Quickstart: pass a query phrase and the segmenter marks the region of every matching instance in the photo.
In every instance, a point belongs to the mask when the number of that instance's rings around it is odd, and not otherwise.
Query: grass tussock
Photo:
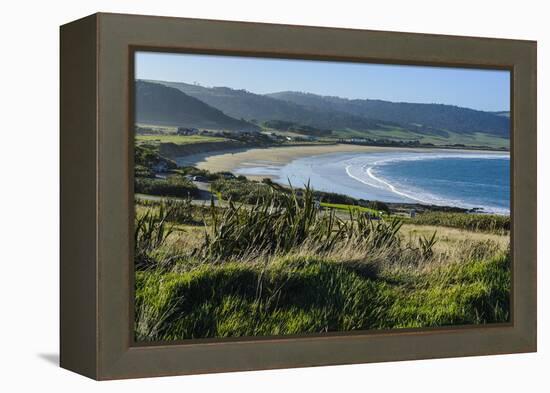
[[[397,233],[402,223],[396,220],[384,221],[380,220],[376,221],[370,219],[368,215],[360,211],[349,210],[349,220],[341,220],[333,210],[321,213],[315,203],[314,192],[307,186],[300,196],[292,189],[290,193],[279,194],[274,191],[252,206],[236,205],[230,201],[228,208],[221,211],[212,205],[210,224],[206,231],[204,244],[200,251],[202,258],[212,261],[222,261],[228,258],[260,253],[281,254],[287,253],[305,244],[320,251],[330,250],[338,245],[352,242],[370,245],[374,248],[389,246],[398,241]]]
[[[218,265],[203,265],[189,272],[163,274],[153,271],[139,272],[136,278],[136,338],[141,341],[172,340],[195,338],[298,334],[373,329],[440,326],[461,324],[501,322],[508,320],[510,274],[508,257],[504,253],[489,260],[446,265],[432,271],[413,274],[405,271],[387,271],[375,277],[363,274],[353,266],[321,258],[297,256],[279,257],[266,266],[237,263]]]

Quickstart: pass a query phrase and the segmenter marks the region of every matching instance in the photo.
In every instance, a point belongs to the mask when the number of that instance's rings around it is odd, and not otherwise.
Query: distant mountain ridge
[[[232,130],[233,131],[259,131],[259,127],[243,120],[239,120],[226,115],[218,109],[214,108],[195,98],[188,95],[177,89],[173,88],[157,83],[152,83],[138,80],[135,85],[136,89],[136,122],[164,125]]]
[[[251,120],[255,120],[260,122],[274,120],[288,121],[314,127],[336,129],[351,128],[359,130],[365,130],[378,127],[380,122],[375,119],[369,119],[338,111],[322,111],[315,108],[310,108],[288,101],[282,100],[259,94],[252,93],[245,90],[238,90],[225,87],[213,87],[209,88],[198,85],[189,84],[181,82],[149,81],[162,84],[179,90],[211,106],[219,109],[229,116]]]
[[[505,117],[492,113],[449,105],[439,104],[401,103],[380,100],[364,99],[349,99],[331,96],[324,96],[307,93],[288,91],[268,94],[268,96],[282,100],[289,101],[310,108],[316,108],[320,110],[336,110],[367,118],[374,118],[384,121],[391,121],[406,127],[416,127],[424,131],[439,130],[470,134],[478,132],[504,137],[509,137],[509,122]]]
[[[176,90],[181,93],[180,101],[193,99],[210,108],[209,112],[203,108],[201,121],[218,125],[220,129],[256,131],[261,130],[256,124],[269,124],[274,121],[292,123],[305,130],[311,127],[321,130],[334,130],[334,136],[344,135],[411,140],[436,140],[440,143],[461,143],[460,140],[467,140],[469,144],[482,145],[490,140],[500,140],[499,145],[508,144],[510,123],[504,112],[487,112],[449,105],[439,104],[398,103],[380,100],[362,99],[351,99],[307,93],[288,91],[262,95],[226,87],[209,87],[181,82],[144,80],[138,82],[170,88],[170,95],[174,95]],[[181,121],[186,119],[168,113],[175,109],[167,97],[162,100],[171,110],[166,109],[166,115],[176,121]],[[186,114],[189,118],[193,114],[187,107]],[[156,110],[158,115],[162,109],[157,105]],[[197,117],[195,123],[200,123]]]

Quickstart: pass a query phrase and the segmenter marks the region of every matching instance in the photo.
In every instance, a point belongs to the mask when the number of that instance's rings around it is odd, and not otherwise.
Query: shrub
[[[419,214],[414,218],[405,220],[408,223],[422,225],[426,225],[445,226],[474,231],[497,233],[504,233],[510,230],[511,221],[509,216],[483,214],[461,213],[433,212]]]
[[[292,189],[300,199],[305,190],[301,188],[285,187],[273,182],[270,178],[265,178],[260,182],[250,181],[241,175],[234,179],[229,180],[223,179],[219,179],[212,183],[212,189],[220,193],[223,199],[239,202],[253,204],[271,195],[273,189],[281,193],[291,193]],[[321,202],[339,204],[344,204],[354,206],[367,206],[368,201],[354,198],[346,195],[322,191],[312,190],[313,195],[315,199]],[[386,205],[386,209],[380,209],[389,212],[389,210]]]
[[[173,169],[177,168],[176,163],[166,158],[161,156],[158,152],[158,148],[154,146],[146,144],[142,144],[140,145],[136,145],[134,151],[134,161],[136,166],[144,167],[151,170],[153,166],[163,163],[167,169]]]
[[[135,188],[135,193],[164,196],[168,196],[184,198],[198,195],[198,189],[192,182],[180,176],[174,175],[165,179],[153,178],[144,178],[136,177],[134,182]]]
[[[154,173],[152,170],[145,166],[137,164],[135,167],[134,171],[135,177],[147,177],[151,178],[154,177]]]
[[[383,202],[377,201],[369,201],[368,203],[367,201],[366,207],[377,211],[382,211],[388,214],[390,213],[390,210],[387,204]]]
[[[199,176],[203,177],[209,181],[213,181],[219,179],[223,179],[225,175],[230,172],[213,173],[207,170],[200,169],[192,166],[184,166],[186,167],[181,167],[174,171],[182,175],[191,176]]]
[[[254,204],[258,202],[272,197],[273,191],[273,187],[269,184],[248,181],[246,178],[243,180],[238,178],[231,180],[219,179],[214,181],[211,186],[212,191],[219,193],[222,199],[237,202],[249,204]]]

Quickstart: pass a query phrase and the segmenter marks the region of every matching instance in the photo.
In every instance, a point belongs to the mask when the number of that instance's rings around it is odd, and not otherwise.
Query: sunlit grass
[[[510,231],[511,225],[510,216],[482,214],[439,212],[426,212],[418,215],[413,218],[404,218],[405,223],[416,225],[427,225],[442,226],[462,229],[479,232],[485,232],[501,234],[506,234]]]
[[[307,187],[298,194],[293,191],[263,196],[253,205],[227,203],[227,207],[195,206],[181,202],[138,201],[136,212],[137,226],[135,328],[137,341],[174,340],[198,338],[285,335],[375,329],[414,328],[505,322],[509,320],[509,299],[511,280],[508,236],[494,232],[476,232],[435,225],[404,225],[395,219],[370,220],[366,212],[355,209],[345,214],[346,218],[339,218],[333,209],[316,209],[313,191]]]
[[[223,142],[228,140],[222,137],[218,137],[202,135],[178,135],[172,134],[166,135],[162,135],[136,135],[136,142],[143,142],[172,143],[180,145],[199,143],[206,142]]]
[[[175,340],[195,338],[298,334],[357,330],[425,327],[502,322],[508,321],[510,279],[509,258],[503,254],[484,261],[471,261],[461,264],[451,264],[426,273],[405,271],[381,272],[378,276],[364,275],[353,266],[329,260],[310,257],[279,257],[267,266],[232,263],[200,266],[190,272],[161,274],[147,271],[136,275],[136,338],[141,341],[154,340]]]
[[[379,215],[379,211],[365,207],[361,206],[357,206],[346,204],[331,203],[321,202],[320,205],[325,208],[329,208],[336,209],[347,212],[352,211],[356,211],[373,214],[373,216],[377,216]]]

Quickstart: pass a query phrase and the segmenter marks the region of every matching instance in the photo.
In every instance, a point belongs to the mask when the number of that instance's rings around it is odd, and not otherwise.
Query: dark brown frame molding
[[[61,336],[60,361],[62,367],[99,380],[156,376],[435,358],[529,352],[536,350],[536,42],[527,41],[250,23],[99,13],[61,26]],[[132,243],[133,189],[132,172],[133,130],[133,55],[136,50],[226,54],[249,56],[502,69],[511,70],[512,174],[512,239],[513,273],[512,320],[507,324],[415,330],[372,331],[312,336],[246,338],[226,340],[195,340],[144,346],[133,342],[133,285]]]

